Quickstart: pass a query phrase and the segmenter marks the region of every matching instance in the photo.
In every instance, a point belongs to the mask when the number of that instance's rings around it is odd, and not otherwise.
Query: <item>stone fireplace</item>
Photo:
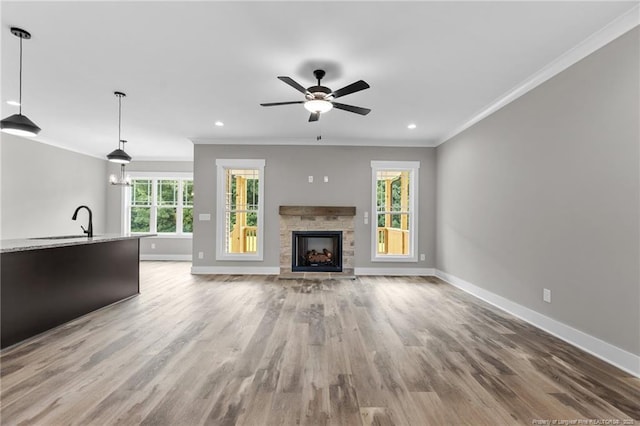
[[[280,220],[280,278],[305,278],[317,274],[324,277],[352,277],[354,272],[354,233],[355,207],[317,206],[279,206]]]

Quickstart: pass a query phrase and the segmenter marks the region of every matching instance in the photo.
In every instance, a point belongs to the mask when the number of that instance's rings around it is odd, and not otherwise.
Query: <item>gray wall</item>
[[[635,354],[640,354],[640,296],[639,199],[640,195],[639,104],[639,32],[636,28],[553,78],[544,84],[437,148],[437,268]],[[543,287],[552,290],[552,305],[542,302]]]
[[[279,267],[279,205],[319,205],[356,206],[355,253],[355,267],[414,268],[435,267],[435,148],[342,147],[334,146],[266,146],[236,145],[194,145],[194,159],[195,196],[194,253],[204,251],[204,259],[193,258],[194,266],[246,266]],[[417,160],[421,161],[419,189],[420,215],[418,245],[418,253],[426,253],[426,260],[415,263],[381,262],[371,262],[371,244],[370,225],[363,224],[363,214],[366,210],[371,216],[371,160]],[[215,161],[219,158],[265,159],[265,237],[263,262],[215,261],[216,169]],[[199,213],[210,213],[212,221],[197,221]],[[308,184],[308,175],[315,176],[314,183]],[[321,178],[329,175],[329,183],[323,183]]]
[[[100,234],[106,231],[106,209],[107,161],[69,151],[32,140],[2,133],[0,149],[1,157],[1,238],[6,239],[45,236],[83,234],[80,225],[87,226],[88,216],[85,210],[80,213],[77,221],[70,220],[77,206],[85,204],[92,209],[93,215],[94,233]]]
[[[142,257],[157,256],[160,258],[164,256],[190,256],[192,252],[192,237],[153,237],[140,239],[140,252]],[[181,161],[135,161],[135,158],[126,168],[127,172],[193,172],[193,162]],[[120,233],[122,230],[122,216],[123,188],[109,185],[107,189],[107,229],[113,233]],[[119,165],[109,163],[108,168],[108,174],[114,173],[119,176],[120,170]],[[153,244],[156,248],[151,248]]]

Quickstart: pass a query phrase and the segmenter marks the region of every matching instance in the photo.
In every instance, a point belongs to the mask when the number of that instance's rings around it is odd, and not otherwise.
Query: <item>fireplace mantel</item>
[[[338,206],[279,206],[279,214],[282,216],[356,216],[356,207]]]

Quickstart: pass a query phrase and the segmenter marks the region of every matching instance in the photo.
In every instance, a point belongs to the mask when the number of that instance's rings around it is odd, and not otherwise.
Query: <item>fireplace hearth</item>
[[[292,250],[292,272],[342,272],[342,231],[292,231]]]

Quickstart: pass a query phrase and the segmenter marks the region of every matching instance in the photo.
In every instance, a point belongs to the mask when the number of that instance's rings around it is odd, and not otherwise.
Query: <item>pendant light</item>
[[[109,178],[109,182],[111,185],[126,186],[131,186],[131,177],[125,173],[125,164],[121,164],[120,167],[120,176],[116,176],[115,174],[111,174]]]
[[[132,158],[122,149],[126,141],[121,140],[121,103],[122,97],[126,97],[126,94],[119,92],[113,92],[118,97],[119,107],[118,130],[118,148],[107,155],[109,161],[117,163],[126,164],[130,162]]]
[[[128,164],[132,158],[124,150],[124,145],[128,141],[121,139],[121,101],[123,97],[126,97],[126,94],[117,91],[113,93],[118,99],[119,106],[118,123],[118,148],[107,155],[107,159],[111,162],[118,163],[121,165],[120,170],[120,175],[119,177],[113,174],[110,176],[109,181],[111,185],[130,186],[131,184],[131,178],[125,174],[125,164]]]
[[[10,30],[13,35],[17,36],[20,40],[20,60],[19,83],[19,113],[10,116],[0,121],[0,128],[2,132],[20,136],[35,137],[41,130],[36,124],[20,112],[22,112],[22,39],[31,39],[31,34],[24,30],[13,26]]]

